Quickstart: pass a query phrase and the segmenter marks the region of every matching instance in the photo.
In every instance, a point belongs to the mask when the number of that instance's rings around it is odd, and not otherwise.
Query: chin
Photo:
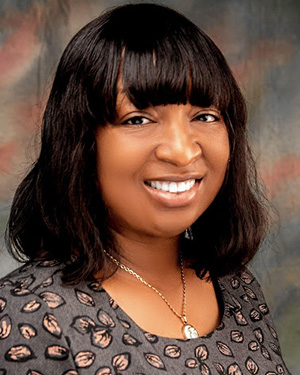
[[[164,238],[176,237],[180,235],[198,219],[192,220],[194,221],[189,220],[185,221],[181,220],[179,221],[181,222],[176,225],[175,226],[173,222],[168,224],[165,222],[160,225],[153,228],[152,235],[153,237],[153,235],[157,237]]]

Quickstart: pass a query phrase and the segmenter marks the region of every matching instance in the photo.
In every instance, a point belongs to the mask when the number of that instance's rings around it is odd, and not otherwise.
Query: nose
[[[159,144],[156,148],[155,152],[156,158],[162,161],[167,162],[179,167],[183,167],[188,165],[192,163],[201,156],[202,150],[199,141],[196,136],[193,132],[191,128],[191,124],[189,122],[181,121],[175,121],[162,127],[163,129],[161,136]]]

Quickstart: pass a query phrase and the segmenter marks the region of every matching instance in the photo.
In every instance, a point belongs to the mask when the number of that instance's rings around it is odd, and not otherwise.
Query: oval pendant
[[[197,331],[193,326],[189,324],[185,324],[183,328],[183,333],[186,339],[192,339],[200,337]]]

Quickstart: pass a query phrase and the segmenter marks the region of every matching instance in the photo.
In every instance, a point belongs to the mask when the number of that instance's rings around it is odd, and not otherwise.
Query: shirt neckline
[[[158,335],[145,330],[136,323],[118,304],[102,286],[102,288],[108,299],[114,301],[117,307],[115,310],[119,314],[118,318],[127,321],[131,327],[135,327],[138,331],[142,332],[144,336],[149,335],[155,337],[160,341],[186,342],[196,343],[201,340],[209,338],[218,331],[222,331],[225,326],[225,321],[227,317],[225,313],[225,306],[227,301],[226,294],[226,289],[223,285],[221,280],[226,276],[218,278],[214,281],[214,285],[215,291],[219,305],[220,312],[221,318],[219,323],[217,327],[206,335],[200,336],[198,338],[190,339],[178,338],[163,336]]]

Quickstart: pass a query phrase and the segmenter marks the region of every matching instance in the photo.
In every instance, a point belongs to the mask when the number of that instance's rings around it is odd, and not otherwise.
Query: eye
[[[195,117],[195,120],[203,122],[215,122],[220,120],[220,117],[216,115],[209,113],[202,113]]]
[[[145,117],[141,116],[135,116],[133,117],[132,117],[123,122],[122,123],[122,124],[127,125],[134,125],[138,126],[146,124],[151,122],[150,120]]]

